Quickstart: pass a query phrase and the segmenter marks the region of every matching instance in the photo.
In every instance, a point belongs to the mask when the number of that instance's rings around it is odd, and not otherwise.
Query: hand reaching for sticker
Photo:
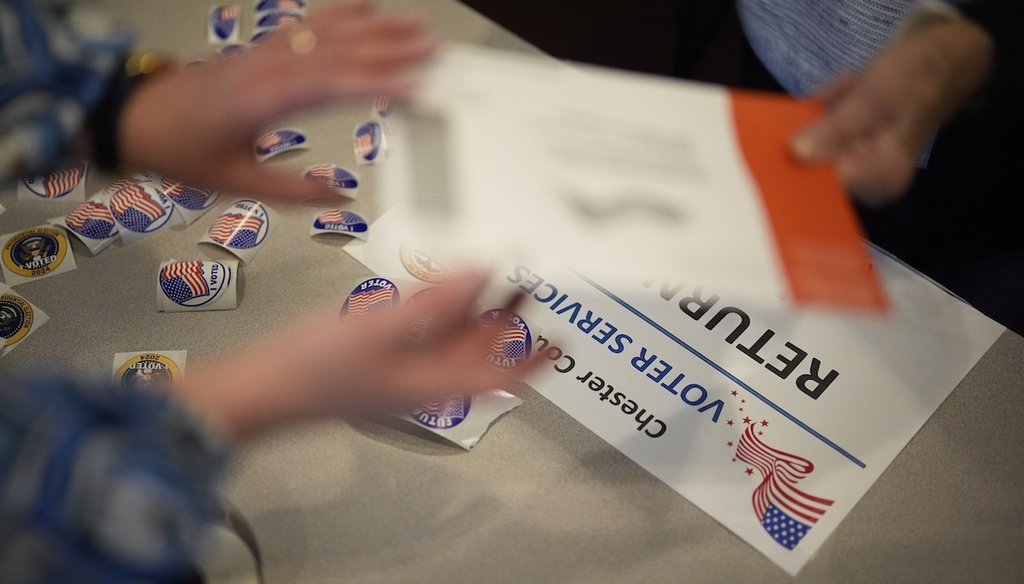
[[[435,52],[437,45],[420,16],[412,13],[377,14],[367,0],[331,6],[313,13],[304,26],[282,28],[268,37],[263,43],[245,53],[198,66],[182,68],[161,75],[143,84],[129,99],[121,115],[118,144],[124,163],[165,174],[186,183],[267,198],[299,200],[332,194],[325,186],[300,179],[297,175],[260,167],[254,158],[254,142],[266,126],[282,116],[329,103],[385,95],[401,97],[412,91],[414,70]]]
[[[831,161],[836,164],[841,178],[857,199],[871,206],[887,203],[902,195],[912,180],[920,155],[937,130],[986,80],[992,67],[994,47],[991,38],[981,27],[957,15],[933,15],[911,25],[859,74],[845,74],[815,94],[827,108],[823,117],[793,138],[792,149],[797,158],[809,162]]]
[[[395,411],[454,394],[470,395],[496,388],[506,388],[530,372],[538,362],[534,359],[510,371],[496,369],[485,362],[487,352],[505,319],[497,318],[491,326],[482,326],[475,318],[474,306],[488,278],[479,274],[464,274],[420,301],[406,304],[398,309],[338,320],[337,309],[286,332],[276,334],[273,341],[233,359],[190,372],[188,380],[177,390],[184,403],[239,440],[281,424],[319,417],[364,415]],[[429,315],[429,341],[414,342],[408,331]],[[514,309],[514,301],[505,308],[510,312]]]

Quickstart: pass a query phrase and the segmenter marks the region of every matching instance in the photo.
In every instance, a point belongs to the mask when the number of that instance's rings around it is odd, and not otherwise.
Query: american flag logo
[[[326,229],[355,232],[364,232],[368,230],[368,226],[365,219],[357,213],[348,210],[340,209],[335,209],[321,213],[314,222],[314,226],[319,229]]]
[[[256,247],[262,241],[259,236],[264,224],[264,220],[252,214],[226,213],[215,220],[208,230],[208,236],[215,242],[231,247],[246,249]]]
[[[174,202],[189,210],[198,211],[205,209],[213,203],[216,199],[215,192],[188,186],[178,181],[164,177],[161,181],[160,187],[164,194],[171,198]]]
[[[120,190],[113,194],[110,200],[110,209],[116,221],[131,231],[142,233],[147,231],[154,223],[158,219],[168,214],[162,205],[149,194],[143,187],[136,183],[132,183],[125,186]]]
[[[33,193],[42,198],[54,199],[66,196],[72,192],[81,182],[85,176],[86,166],[83,164],[72,168],[57,170],[36,179],[29,179],[24,182]],[[36,181],[40,182],[37,186]]]
[[[113,195],[127,186],[137,184],[136,181],[129,179],[120,179],[115,181],[106,187],[103,192],[103,196],[109,199]]]
[[[358,182],[354,175],[342,168],[329,164],[320,164],[309,168],[305,174],[305,178],[312,180],[331,187],[337,188],[352,189],[357,188]]]
[[[392,104],[390,98],[386,96],[379,96],[374,99],[372,106],[372,113],[382,118],[388,117],[392,112]]]
[[[360,316],[391,308],[397,301],[395,288],[380,288],[370,287],[365,290],[357,291],[353,292],[349,297],[346,303],[346,314],[352,316]]]
[[[282,141],[282,137],[280,131],[272,131],[261,135],[257,141],[257,145],[260,150],[267,150],[276,145],[280,144]]]
[[[468,414],[469,399],[458,396],[454,396],[448,398],[432,401],[422,405],[418,409],[423,412],[442,417],[456,417],[463,418]]]
[[[256,152],[258,156],[268,156],[276,152],[300,145],[306,142],[305,136],[298,132],[290,130],[275,130],[264,134],[257,139],[256,146]]]
[[[193,299],[210,295],[210,289],[204,275],[203,261],[195,260],[168,264],[161,270],[160,277],[161,288],[167,297],[179,305]]]
[[[768,446],[757,435],[754,424],[749,424],[741,437],[736,452],[736,458],[750,465],[762,475],[762,481],[755,489],[752,496],[752,502],[755,515],[767,533],[778,543],[791,551],[817,522],[835,501],[811,495],[797,488],[796,484],[812,472],[815,466],[809,460]]]
[[[228,40],[232,35],[236,27],[239,15],[239,7],[232,5],[215,7],[211,15],[211,27],[216,37],[221,40]]]
[[[525,359],[527,355],[526,343],[527,339],[527,333],[525,328],[520,328],[510,323],[491,341],[490,352],[496,356],[512,359]]]
[[[303,19],[302,14],[297,12],[287,12],[279,11],[270,13],[259,19],[256,26],[260,28],[268,28],[302,23]]]
[[[76,208],[67,215],[65,219],[67,226],[80,235],[93,239],[105,239],[113,235],[115,227],[114,221],[110,211],[105,205],[96,201],[87,201]]]
[[[368,161],[374,161],[378,156],[380,151],[381,139],[381,130],[380,125],[374,122],[370,122],[362,125],[356,131],[353,141],[356,155],[363,160]]]

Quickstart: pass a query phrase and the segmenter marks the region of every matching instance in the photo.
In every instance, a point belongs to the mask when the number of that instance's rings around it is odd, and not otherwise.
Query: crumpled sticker
[[[239,5],[217,5],[210,8],[207,21],[208,42],[212,44],[224,44],[237,43],[239,39],[241,9]]]
[[[342,167],[332,164],[319,164],[308,167],[303,170],[303,178],[317,182],[332,188],[340,194],[350,198],[356,198],[357,191],[359,184],[358,177],[351,171]]]
[[[166,177],[161,177],[153,180],[158,190],[171,199],[186,225],[190,225],[208,211],[219,199],[219,192],[207,189],[189,186],[179,181]]]
[[[178,312],[220,310],[231,310],[237,308],[237,298],[238,260],[215,261],[207,260],[196,260],[184,261],[170,260],[160,264],[157,281],[157,307],[160,312]]]
[[[0,236],[2,258],[0,262],[6,283],[11,286],[48,277],[76,269],[75,258],[66,234],[61,228],[44,225]]]
[[[48,316],[25,298],[4,284],[0,284],[0,357],[4,356],[47,321]]]
[[[503,390],[496,389],[473,396],[452,396],[432,401],[421,405],[398,417],[427,430],[467,450],[473,448],[499,417],[521,405],[523,400]]]
[[[360,213],[346,209],[331,209],[319,213],[314,219],[310,232],[310,236],[325,234],[339,234],[346,235],[366,241],[368,233],[368,222]]]
[[[357,163],[365,165],[372,165],[381,162],[386,158],[387,148],[387,140],[383,125],[376,121],[369,121],[358,126],[355,130],[353,136],[353,145]]]
[[[199,243],[210,243],[228,250],[244,262],[248,263],[261,251],[272,230],[277,226],[277,213],[259,201],[244,199],[235,202],[214,221],[201,239]]]
[[[115,181],[107,190],[114,190],[110,194],[108,206],[114,219],[118,226],[122,241],[127,245],[157,233],[173,223],[175,215],[174,203],[157,188],[153,181],[139,182],[132,180]]]
[[[81,201],[85,200],[85,190],[88,166],[86,162],[72,167],[56,170],[41,176],[27,177],[18,181],[18,200],[74,200]]]
[[[260,162],[279,154],[291,151],[308,149],[309,145],[305,133],[297,128],[282,128],[265,133],[258,138],[255,147],[255,153]]]
[[[171,351],[122,352],[114,354],[112,374],[114,383],[126,389],[139,390],[159,389],[180,383],[184,376],[188,351],[181,350]]]
[[[95,255],[101,252],[115,242],[118,237],[118,229],[109,208],[105,202],[105,197],[100,194],[92,197],[87,201],[79,205],[65,216],[53,218],[47,222],[64,228],[73,235]]]

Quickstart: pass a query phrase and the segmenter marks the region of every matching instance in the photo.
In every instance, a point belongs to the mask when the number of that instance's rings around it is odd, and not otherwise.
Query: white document
[[[878,253],[871,257],[892,304],[887,319],[781,307],[773,309],[701,284],[689,276],[641,281],[599,279],[567,270],[545,272],[526,264],[508,267],[497,273],[502,293],[517,289],[528,295],[519,311],[537,334],[533,347],[550,361],[530,383],[536,390],[793,575],[800,570],[929,417],[1005,329],[888,256]],[[391,279],[413,279],[401,260],[402,224],[388,213],[372,225],[374,236],[367,242],[352,242],[344,249],[377,274]]]

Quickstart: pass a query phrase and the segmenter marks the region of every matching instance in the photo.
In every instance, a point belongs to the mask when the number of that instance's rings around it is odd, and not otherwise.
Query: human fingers
[[[834,159],[861,139],[894,119],[897,110],[890,96],[886,96],[870,83],[862,81],[816,122],[799,132],[791,143],[793,154],[799,159],[806,162],[820,162]]]
[[[217,179],[217,187],[224,190],[248,194],[261,199],[299,202],[312,199],[337,197],[337,193],[325,185],[290,174],[265,169],[254,162],[250,164],[236,164],[225,168]]]
[[[894,130],[886,130],[875,134],[851,147],[837,159],[836,167],[840,178],[857,200],[869,207],[876,207],[893,201],[904,192],[912,180],[916,167],[918,148],[909,147]]]

